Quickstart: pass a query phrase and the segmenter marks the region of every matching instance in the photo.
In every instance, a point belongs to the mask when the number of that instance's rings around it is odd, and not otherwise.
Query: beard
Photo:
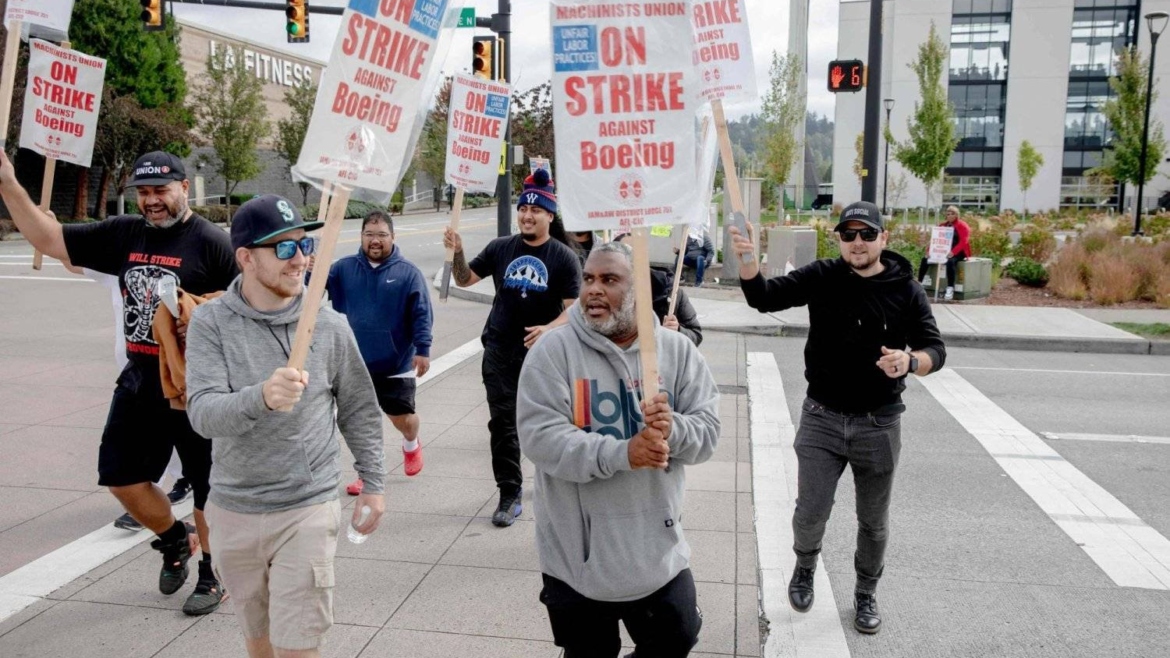
[[[608,338],[614,338],[628,335],[636,330],[635,299],[632,288],[624,296],[621,307],[616,310],[611,310],[609,317],[604,320],[597,320],[590,318],[587,314],[583,314],[586,323],[590,328]]]
[[[167,218],[156,222],[147,218],[146,221],[149,226],[160,229],[168,229],[178,224],[187,213],[188,207],[186,199],[181,199],[173,211],[168,206],[164,205],[167,209],[168,214]]]

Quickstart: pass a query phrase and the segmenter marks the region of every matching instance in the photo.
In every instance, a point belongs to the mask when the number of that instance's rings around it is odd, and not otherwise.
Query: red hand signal
[[[833,88],[839,88],[845,77],[845,74],[841,66],[833,66],[831,73],[831,84]]]

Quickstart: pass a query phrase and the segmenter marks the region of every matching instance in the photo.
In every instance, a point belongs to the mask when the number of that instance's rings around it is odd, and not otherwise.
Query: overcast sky
[[[341,17],[310,13],[311,44],[288,44],[284,32],[285,19],[279,12],[180,4],[171,4],[176,15],[214,30],[234,35],[278,49],[298,53],[324,61],[328,60]],[[522,91],[547,81],[551,75],[549,60],[549,0],[513,0],[513,42],[512,65],[516,75],[516,87]],[[808,98],[810,111],[833,117],[833,98],[826,90],[825,75],[828,61],[836,54],[836,30],[839,0],[810,0]],[[787,45],[789,0],[745,0],[752,33],[754,58],[760,94],[765,93],[772,50],[785,52]],[[454,39],[443,67],[446,73],[469,69],[472,34],[487,34],[486,30],[460,29]],[[463,6],[475,6],[478,15],[489,16],[498,6],[496,0],[465,0]],[[731,117],[759,111],[759,102],[726,108]],[[345,6],[345,0],[312,0],[310,7]]]

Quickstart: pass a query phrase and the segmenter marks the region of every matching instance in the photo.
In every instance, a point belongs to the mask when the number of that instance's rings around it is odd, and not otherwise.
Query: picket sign
[[[50,209],[52,194],[55,178],[55,171],[57,162],[57,158],[47,158],[44,169],[42,186],[41,201],[39,205],[40,210],[47,213]],[[34,249],[32,269],[39,271],[43,266],[43,253],[38,249]],[[71,48],[71,42],[67,40],[61,43],[61,48],[68,50]]]
[[[650,271],[649,252],[648,246],[650,229],[646,226],[632,229],[631,238],[633,250],[634,286],[641,369],[641,389],[643,401],[648,401],[659,393],[658,384],[659,380],[657,356],[657,343],[655,335],[655,320],[652,307],[653,301],[650,277],[641,275]]]
[[[759,236],[752,230],[750,220],[746,216],[740,184],[734,160],[734,155],[724,112],[722,101],[717,99],[711,102],[716,126],[719,146],[726,184],[725,194],[730,195],[730,201],[733,214],[743,217],[744,221],[742,227],[747,229],[745,236],[752,240],[757,256],[759,251]],[[741,260],[747,262],[748,256],[744,255]],[[723,260],[727,260],[726,252]]]
[[[3,69],[0,73],[0,149],[5,148],[7,139],[14,88],[22,25],[22,21],[14,20],[7,24],[7,36],[5,45]]]
[[[311,344],[317,317],[321,306],[328,277],[328,271],[339,237],[350,195],[351,189],[336,182],[326,181],[323,187],[318,219],[325,222],[320,240],[320,245],[315,251],[316,260],[325,268],[324,274],[312,277],[304,296],[302,309],[288,362],[288,367],[303,371]]]
[[[679,241],[677,262],[673,279],[673,285],[669,300],[667,315],[674,315],[676,308],[679,288],[684,262],[689,231],[689,224],[681,224],[679,227],[681,234]]]
[[[446,302],[449,296],[450,282],[455,251],[449,246],[446,251],[440,290],[440,302]],[[459,225],[464,195],[464,189],[457,186],[451,211],[452,215],[450,222],[450,228],[452,232],[457,232]]]

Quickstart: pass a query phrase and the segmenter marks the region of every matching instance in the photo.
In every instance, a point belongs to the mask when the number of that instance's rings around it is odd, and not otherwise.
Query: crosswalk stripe
[[[794,444],[796,429],[788,409],[781,375],[773,354],[766,352],[755,352],[747,354],[747,368],[753,485],[760,585],[763,612],[769,623],[768,633],[764,639],[764,658],[776,658],[783,656],[814,656],[818,658],[850,657],[828,574],[823,567],[815,571],[816,603],[810,611],[804,614],[793,611],[787,600],[787,586],[795,560],[791,522],[796,500],[797,465]]]
[[[1053,449],[953,370],[948,369],[919,380],[931,394],[968,432],[972,434],[1004,470],[1073,541],[1119,586],[1170,590],[1170,541],[1145,523],[1119,500],[1065,460]]]
[[[1170,437],[1163,437],[1132,435],[1114,435],[1083,433],[1052,432],[1040,432],[1041,436],[1049,440],[1064,440],[1083,441],[1135,443],[1170,445]]]

